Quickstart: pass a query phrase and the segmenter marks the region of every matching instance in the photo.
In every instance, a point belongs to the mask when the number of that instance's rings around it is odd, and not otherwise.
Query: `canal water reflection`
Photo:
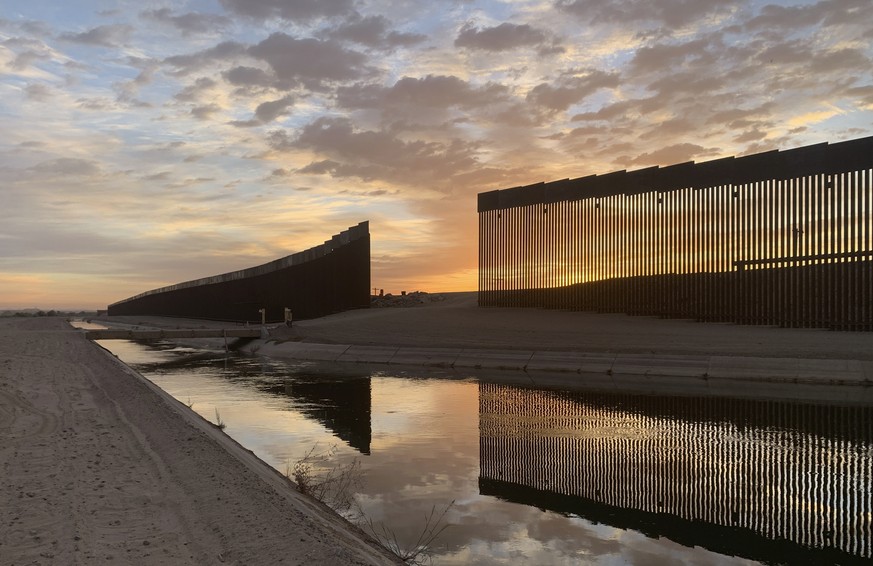
[[[676,397],[537,388],[497,383],[470,376],[418,375],[286,362],[156,344],[108,341],[101,344],[184,403],[214,422],[217,410],[228,433],[282,473],[315,446],[320,451],[333,447],[331,463],[343,467],[358,459],[366,476],[355,497],[364,513],[377,525],[383,524],[402,541],[415,541],[431,510],[454,502],[446,516],[449,526],[432,547],[433,564],[623,564],[862,563],[873,557],[873,408],[699,397]]]

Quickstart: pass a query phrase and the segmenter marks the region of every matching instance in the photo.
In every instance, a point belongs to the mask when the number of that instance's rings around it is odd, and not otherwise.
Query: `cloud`
[[[609,122],[619,120],[625,118],[637,116],[651,110],[657,106],[657,99],[653,97],[643,99],[628,99],[605,105],[595,111],[586,112],[577,114],[572,117],[571,121],[575,122],[596,121],[605,121]]]
[[[680,139],[688,137],[693,134],[698,127],[697,123],[694,119],[684,116],[679,116],[661,122],[646,131],[642,132],[639,136],[641,140]]]
[[[269,101],[259,104],[255,112],[255,117],[262,123],[267,123],[286,113],[289,107],[293,106],[295,102],[295,98],[289,95],[277,100]]]
[[[619,74],[606,72],[594,69],[590,69],[579,72],[565,75],[552,84],[542,83],[531,89],[527,96],[527,101],[541,108],[551,111],[565,111],[571,106],[583,100],[598,90],[605,88],[617,88],[620,84]]]
[[[636,75],[653,73],[660,75],[666,72],[674,72],[692,65],[699,65],[704,66],[712,63],[713,58],[708,50],[712,46],[717,43],[717,37],[709,36],[707,37],[679,43],[660,43],[642,47],[636,50],[628,65],[630,73]]]
[[[189,113],[198,120],[207,120],[211,119],[213,115],[221,111],[222,109],[219,105],[213,103],[192,107]]]
[[[95,27],[85,32],[77,33],[65,33],[60,35],[61,39],[71,42],[95,46],[99,46],[113,48],[122,46],[128,43],[134,30],[133,26],[125,24],[109,24]]]
[[[676,29],[687,25],[716,13],[727,12],[736,4],[735,0],[710,0],[703,2],[696,0],[557,0],[554,5],[559,10],[594,24],[630,24],[644,22],[650,22]]]
[[[870,13],[870,4],[865,0],[823,0],[811,4],[782,6],[777,4],[768,4],[762,7],[759,14],[748,21],[744,26],[747,31],[767,31],[781,36],[787,31],[797,33],[802,29],[818,25],[826,27],[841,25],[869,25],[873,17]]]
[[[53,96],[53,92],[51,88],[44,84],[38,83],[31,84],[28,84],[25,90],[25,94],[28,99],[43,102],[49,100]]]
[[[35,63],[42,60],[47,60],[51,58],[48,54],[29,50],[18,53],[15,58],[10,64],[10,67],[15,70],[24,70],[30,67]]]
[[[712,113],[707,119],[707,124],[726,124],[729,128],[736,129],[746,127],[758,120],[769,116],[775,107],[775,103],[771,101],[762,104],[753,108],[730,108]]]
[[[873,85],[867,85],[848,89],[845,94],[855,100],[857,104],[863,107],[867,107],[873,109]]]
[[[237,66],[223,72],[222,75],[226,81],[235,86],[249,87],[253,86],[264,87],[268,87],[273,86],[276,82],[276,76],[262,69],[253,67],[243,66]]]
[[[838,109],[832,108],[808,111],[793,117],[787,121],[788,125],[792,127],[806,126],[823,121],[841,113]]]
[[[457,287],[475,287],[476,192],[560,178],[782,148],[869,135],[873,130],[872,13],[869,0],[742,1],[640,0],[416,3],[406,0],[375,3],[362,0],[229,0],[210,2],[140,2],[131,10],[117,10],[107,19],[77,0],[56,14],[23,1],[0,21],[0,129],[5,133],[0,148],[0,208],[20,214],[22,224],[4,224],[0,231],[18,239],[26,255],[28,238],[53,223],[86,233],[124,235],[119,253],[82,263],[79,257],[33,253],[33,266],[81,264],[118,273],[138,264],[149,279],[183,280],[191,260],[174,254],[195,244],[219,267],[224,243],[272,246],[279,226],[296,225],[315,232],[325,219],[342,228],[366,215],[381,234],[374,238],[374,279],[405,281],[425,275],[439,287],[462,277]],[[115,279],[102,293],[124,296]],[[426,230],[448,236],[429,243]],[[253,264],[239,253],[239,267]],[[563,49],[565,56],[543,57]]]
[[[842,48],[816,54],[810,64],[810,68],[815,75],[834,74],[843,71],[850,72],[854,69],[865,68],[873,68],[873,62],[870,58],[866,56],[862,50],[854,48]]]
[[[0,42],[0,46],[7,48],[16,55],[8,64],[8,68],[17,71],[25,71],[35,63],[42,61],[50,61],[56,57],[56,53],[51,47],[41,40],[27,37],[12,37]],[[0,51],[0,57],[4,54]]]
[[[115,100],[104,97],[84,97],[76,100],[76,107],[83,110],[102,111],[114,110],[117,105]]]
[[[746,131],[739,135],[734,137],[733,142],[741,144],[747,144],[751,142],[758,142],[767,138],[769,134],[765,131],[762,131],[756,128],[754,128]]]
[[[422,34],[398,32],[390,29],[392,25],[390,20],[380,15],[376,15],[364,17],[356,13],[343,23],[328,32],[328,37],[342,41],[352,42],[372,48],[389,49],[397,47],[405,47],[414,45],[425,41],[428,37]]]
[[[7,29],[16,32],[20,32],[34,36],[43,37],[50,37],[52,33],[51,27],[44,22],[33,20],[10,20],[0,17],[0,29]]]
[[[405,140],[388,131],[358,130],[349,119],[322,117],[303,127],[298,137],[292,140],[285,131],[273,131],[267,140],[273,149],[281,151],[305,150],[321,155],[326,159],[313,162],[297,172],[309,174],[329,174],[335,177],[356,177],[365,181],[380,180],[406,186],[419,186],[424,181],[432,188],[447,188],[453,176],[476,169],[479,165],[475,157],[478,148],[473,144],[460,140],[442,142],[419,140]]]
[[[288,95],[279,99],[264,102],[259,104],[252,119],[244,121],[233,121],[231,124],[238,127],[253,127],[271,122],[277,118],[288,113],[289,108],[293,106],[296,101],[296,97]]]
[[[251,96],[258,95],[266,90],[273,89],[280,91],[288,91],[300,85],[296,79],[290,80],[279,79],[272,70],[242,65],[238,65],[222,72],[222,77],[230,84],[237,87],[236,94],[243,96]]]
[[[558,41],[543,30],[527,24],[519,24],[503,23],[497,26],[485,28],[469,27],[462,28],[455,40],[454,45],[461,48],[494,52],[502,52],[524,47],[540,47],[542,54],[555,54],[564,50],[558,45]]]
[[[493,83],[480,87],[474,87],[470,83],[455,76],[428,75],[421,78],[403,77],[390,87],[384,87],[377,85],[356,85],[348,87],[342,87],[337,90],[337,102],[341,107],[358,109],[365,108],[377,108],[390,109],[402,105],[435,108],[448,108],[454,106],[467,109],[491,105],[505,97],[508,92],[507,87]]]
[[[39,163],[30,169],[32,172],[53,177],[59,176],[64,177],[68,176],[79,177],[97,176],[101,174],[102,170],[98,162],[79,158],[58,158]]]
[[[220,0],[221,5],[227,10],[237,15],[257,20],[266,20],[275,18],[293,21],[308,21],[318,18],[342,16],[351,13],[354,8],[353,0]]]
[[[190,84],[174,95],[174,99],[185,102],[191,102],[200,100],[206,92],[212,89],[218,85],[216,81],[208,77],[199,77],[191,84]]]
[[[173,175],[167,171],[163,171],[158,173],[147,175],[141,178],[145,181],[151,182],[158,181],[165,181],[169,180]]]
[[[232,20],[225,16],[217,14],[188,12],[184,14],[175,15],[171,9],[167,8],[162,8],[144,11],[141,15],[146,19],[158,22],[174,27],[179,30],[185,35],[196,34],[206,34],[218,32],[232,24]]]
[[[697,144],[689,143],[678,143],[649,152],[642,153],[634,158],[619,160],[627,165],[641,165],[645,166],[656,165],[665,166],[694,160],[719,154],[717,150],[711,149],[707,149]]]
[[[237,57],[245,54],[247,48],[244,44],[233,41],[225,41],[214,46],[200,51],[188,54],[170,56],[164,59],[165,63],[176,68],[176,74],[185,74],[202,69],[214,62],[219,61],[219,62],[230,61]]]
[[[138,100],[137,96],[143,87],[152,83],[155,74],[160,68],[158,62],[154,60],[131,57],[129,57],[128,62],[131,66],[140,69],[140,73],[135,78],[128,81],[122,81],[118,82],[113,85],[117,93],[117,101],[122,102],[148,106],[148,104]]]
[[[279,79],[292,82],[300,80],[314,88],[319,88],[323,82],[352,80],[362,77],[365,72],[366,57],[360,53],[343,48],[339,43],[333,40],[320,40],[312,38],[297,39],[281,32],[275,32],[266,39],[248,49],[248,54],[269,64]]]

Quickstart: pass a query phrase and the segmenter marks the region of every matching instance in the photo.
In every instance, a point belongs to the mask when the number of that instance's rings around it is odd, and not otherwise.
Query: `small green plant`
[[[222,419],[219,411],[218,408],[215,408],[215,415],[216,419],[215,421],[215,425],[218,429],[223,430],[226,428],[226,424],[224,423]]]

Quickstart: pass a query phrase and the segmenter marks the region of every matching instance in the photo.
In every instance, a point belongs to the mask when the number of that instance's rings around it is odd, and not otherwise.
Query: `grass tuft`
[[[451,502],[438,512],[435,505],[425,517],[425,522],[415,541],[410,544],[403,544],[394,530],[381,523],[377,525],[368,517],[355,500],[355,492],[363,483],[363,473],[359,459],[355,458],[351,463],[345,464],[330,463],[336,452],[336,446],[331,446],[328,450],[318,453],[316,443],[303,458],[293,464],[286,464],[285,475],[296,483],[298,490],[321,501],[351,521],[358,523],[365,530],[382,546],[407,564],[422,565],[431,562],[430,550],[436,540],[449,526],[445,521],[448,512],[455,502]]]
[[[407,564],[422,565],[431,562],[430,550],[434,542],[449,526],[445,521],[446,514],[455,503],[454,499],[438,513],[435,505],[425,517],[425,523],[416,540],[410,545],[402,544],[395,531],[383,524],[376,526],[370,518],[364,515],[364,525],[371,535],[383,546]]]
[[[222,419],[219,411],[218,408],[215,408],[215,416],[216,418],[215,425],[218,429],[223,430],[226,428],[226,424],[224,423]]]
[[[354,498],[355,490],[363,485],[363,471],[361,467],[360,460],[356,458],[348,464],[330,464],[329,461],[336,455],[336,445],[323,452],[317,453],[317,443],[307,453],[303,458],[292,465],[286,465],[285,475],[297,485],[299,491],[315,498],[324,503],[336,511],[350,519],[356,516],[356,507]]]

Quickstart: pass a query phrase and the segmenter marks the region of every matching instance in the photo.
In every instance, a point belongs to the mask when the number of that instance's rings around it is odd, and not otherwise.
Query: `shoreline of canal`
[[[723,395],[814,400],[828,387],[828,397],[838,402],[873,403],[873,333],[716,324],[672,319],[538,309],[478,308],[475,293],[435,294],[421,304],[404,308],[375,308],[349,311],[316,319],[293,322],[293,326],[271,326],[264,337],[239,346],[241,351],[273,358],[329,363],[367,365],[378,371],[412,369],[442,372],[489,374],[496,380],[562,387],[620,389],[648,393]],[[218,328],[228,323],[143,316],[100,318],[105,324],[145,328]],[[220,348],[225,343],[220,339],[198,342]]]
[[[0,321],[0,469],[4,479],[0,484],[0,521],[5,527],[0,538],[0,555],[15,563],[88,563],[108,561],[125,564],[264,564],[290,560],[300,563],[339,564],[394,564],[401,563],[354,526],[322,504],[298,492],[286,477],[108,352],[90,342],[62,318],[9,318]]]
[[[683,378],[655,375],[609,375],[605,371],[600,374],[589,373],[583,374],[568,371],[551,373],[525,370],[526,366],[508,366],[516,369],[486,370],[467,370],[460,366],[454,367],[431,357],[429,365],[407,365],[396,362],[400,360],[409,360],[408,354],[414,350],[420,354],[422,350],[414,347],[374,346],[362,348],[351,345],[317,343],[305,340],[296,340],[289,337],[291,330],[275,327],[270,329],[275,336],[250,343],[249,350],[254,351],[255,355],[266,354],[263,360],[251,359],[247,354],[238,359],[224,359],[225,368],[232,363],[253,364],[263,372],[265,368],[274,366],[270,358],[291,358],[297,360],[303,358],[299,354],[306,349],[313,353],[308,358],[317,358],[314,364],[289,364],[286,369],[278,371],[279,383],[287,384],[278,391],[269,388],[271,395],[277,393],[281,396],[294,395],[293,391],[300,395],[301,391],[287,385],[289,381],[294,382],[294,378],[286,377],[290,375],[302,375],[304,379],[316,383],[322,375],[328,379],[324,384],[327,390],[322,389],[318,396],[326,406],[337,407],[344,407],[344,403],[337,403],[337,399],[349,398],[342,396],[335,398],[330,395],[324,396],[326,391],[332,391],[340,378],[346,388],[345,376],[354,376],[351,380],[361,380],[363,375],[368,389],[378,382],[378,393],[374,394],[373,400],[379,399],[383,412],[390,408],[389,413],[395,413],[399,406],[384,394],[384,381],[396,383],[411,378],[415,381],[415,389],[430,387],[441,378],[446,381],[461,380],[457,383],[447,385],[455,387],[462,386],[478,385],[479,397],[478,403],[479,423],[473,423],[474,429],[482,432],[482,415],[492,415],[495,407],[481,404],[485,390],[484,399],[496,399],[500,407],[495,414],[502,415],[501,411],[530,417],[528,409],[539,406],[540,399],[553,399],[557,403],[562,403],[569,399],[577,399],[581,406],[588,406],[588,402],[600,398],[619,400],[619,406],[634,413],[631,407],[636,407],[635,403],[665,403],[669,406],[707,407],[710,409],[720,407],[726,403],[729,407],[738,402],[734,399],[696,399],[697,395],[723,395],[727,397],[744,397],[746,401],[739,401],[740,406],[753,408],[751,412],[741,418],[727,421],[739,427],[739,435],[742,436],[748,433],[746,417],[753,415],[767,415],[772,407],[783,407],[783,414],[791,415],[795,421],[812,424],[819,418],[831,423],[823,411],[828,411],[834,409],[817,405],[864,403],[865,407],[861,410],[869,411],[868,407],[873,405],[859,398],[859,393],[868,392],[871,388],[844,386],[831,386],[819,384],[812,380],[807,383],[773,382],[765,382],[758,380],[743,381],[720,379],[705,379],[691,375]],[[382,363],[367,363],[362,361],[344,362],[334,361],[344,354],[348,354],[356,351],[382,355]],[[213,339],[208,341],[187,341],[179,345],[208,348],[210,357],[217,356],[217,363],[221,364],[220,342]],[[614,395],[615,392],[599,392],[595,391],[575,392],[565,390],[570,384],[585,385],[584,390],[589,387],[613,389],[626,388],[635,390],[630,396]],[[729,432],[726,437],[714,442],[711,429],[707,429],[704,446],[721,446],[734,442],[733,432]],[[294,357],[278,355],[274,352],[265,351],[264,348],[287,349],[289,344],[296,345],[297,353]],[[751,434],[755,446],[777,446],[774,450],[778,453],[782,453],[778,443],[762,442],[762,437]],[[782,436],[786,420],[782,417],[770,421],[765,417],[763,424],[769,426],[778,421],[779,431],[773,434]],[[369,431],[373,423],[383,420],[381,416],[372,415],[362,420]],[[555,414],[554,410],[540,407],[538,412],[534,411],[534,415],[549,415],[545,418],[551,419]],[[496,396],[493,392],[518,392],[507,397],[515,400],[515,405],[505,406],[507,396],[503,393]],[[499,491],[482,491],[483,482],[480,476],[478,493],[485,495],[499,495]],[[519,356],[523,359],[527,354],[518,351],[508,350],[497,353]],[[405,393],[401,393],[402,399],[399,404],[409,409],[410,400]],[[650,397],[636,395],[640,389],[649,388]],[[786,548],[772,547],[776,549],[776,556],[786,556]],[[804,457],[801,461],[812,462],[813,468],[819,459],[815,457]],[[632,355],[624,353],[619,355],[612,355],[613,358],[634,359]],[[826,369],[833,360],[819,359],[822,368]],[[198,324],[198,321],[173,321],[177,325]],[[656,517],[662,520],[664,511],[659,503]],[[185,397],[184,388],[175,392],[180,399]],[[839,431],[852,430],[851,426],[838,425]],[[510,450],[508,455],[513,461],[518,452]],[[802,556],[807,556],[808,550],[803,547],[799,547]],[[706,415],[712,415],[708,410],[698,414],[706,420]],[[565,351],[554,351],[560,356],[574,353]],[[509,489],[518,490],[519,484],[508,484]],[[173,348],[167,344],[162,344],[158,349]],[[544,382],[551,377],[554,381],[549,386]],[[188,348],[183,348],[178,354],[184,356]],[[366,395],[367,405],[371,407],[370,395]],[[718,420],[726,417],[716,410]],[[546,390],[553,387],[558,390],[555,394]],[[517,431],[514,425],[509,425],[507,430]],[[636,360],[644,359],[646,355],[638,354]],[[704,544],[702,548],[713,551],[713,548]],[[411,403],[428,405],[430,403],[420,401]],[[522,502],[542,508],[531,501]],[[297,400],[313,399],[304,395]],[[772,362],[773,367],[778,368],[779,361]],[[547,432],[541,439],[552,438]],[[547,452],[551,457],[554,453],[550,447]],[[756,559],[762,559],[759,555],[747,556]],[[821,446],[817,438],[812,444]],[[855,420],[848,423],[866,422],[863,420]],[[485,429],[493,431],[493,426],[489,425]],[[479,445],[481,450],[481,438],[474,446]],[[275,367],[283,367],[282,363],[276,363]],[[471,349],[469,355],[475,354],[475,349]],[[791,450],[793,455],[796,446],[792,445]],[[829,395],[822,395],[822,391],[828,391]],[[497,445],[505,446],[504,442],[497,442]],[[610,356],[599,353],[604,359]],[[798,403],[799,399],[810,403]],[[584,358],[578,351],[575,355]],[[489,469],[493,470],[498,469],[492,465]],[[684,533],[688,529],[684,528],[679,530]],[[238,418],[232,418],[232,422],[237,422]],[[553,486],[561,482],[552,481]],[[495,389],[492,382],[499,384]],[[399,357],[398,350],[404,350]],[[192,359],[200,356],[194,353]],[[617,437],[624,440],[624,434]],[[699,542],[695,538],[694,547]],[[834,398],[831,394],[843,397]],[[538,472],[534,477],[541,478]],[[171,322],[162,320],[162,324]],[[778,401],[790,401],[785,404]],[[644,470],[648,466],[639,466]],[[202,323],[207,326],[213,323]],[[191,387],[187,384],[180,387]],[[208,411],[212,411],[207,403]],[[816,430],[816,436],[821,431]],[[676,539],[668,535],[671,540]],[[725,490],[716,490],[721,493]]]
[[[281,556],[319,563],[395,564],[392,558],[334,512],[298,493],[280,473],[84,336],[60,318],[8,319],[0,322],[0,462],[5,480],[0,486],[0,496],[10,504],[0,509],[0,522],[8,526],[0,542],[0,553],[23,563],[48,557],[63,562],[107,560],[141,564],[268,563]],[[539,387],[614,389],[653,394],[738,396],[749,398],[873,405],[873,334],[701,324],[695,322],[527,309],[478,309],[471,294],[448,295],[445,299],[416,307],[360,310],[268,329],[268,334],[241,347],[249,353],[271,357],[403,371],[408,369]],[[226,323],[149,317],[111,317],[99,320],[112,326],[153,328],[217,328]],[[223,339],[194,339],[199,344],[221,348]],[[301,533],[292,540],[282,534],[289,532]]]

